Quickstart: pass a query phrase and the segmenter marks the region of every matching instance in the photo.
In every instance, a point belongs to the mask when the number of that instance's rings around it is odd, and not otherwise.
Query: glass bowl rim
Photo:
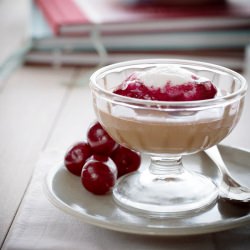
[[[246,79],[240,74],[235,71],[225,67],[215,64],[199,61],[194,60],[172,59],[159,59],[147,59],[133,60],[125,61],[108,65],[101,68],[95,71],[90,77],[90,87],[92,90],[96,90],[107,97],[119,102],[123,102],[128,104],[139,105],[149,105],[147,106],[156,105],[160,105],[173,106],[177,107],[179,106],[183,107],[204,106],[214,105],[220,103],[220,104],[224,101],[229,101],[233,99],[238,96],[242,96],[246,93],[248,86]],[[115,69],[122,68],[139,65],[140,64],[146,64],[150,65],[159,64],[178,64],[182,66],[186,65],[193,66],[200,66],[204,67],[208,69],[212,69],[230,74],[236,78],[242,83],[239,89],[233,93],[211,99],[190,101],[164,101],[150,100],[138,99],[119,95],[104,89],[98,85],[96,80],[98,76],[100,76],[106,72],[110,72]]]

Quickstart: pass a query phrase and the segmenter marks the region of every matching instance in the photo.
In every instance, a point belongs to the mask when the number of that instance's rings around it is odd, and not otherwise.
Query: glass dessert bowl
[[[244,78],[239,74],[226,68],[215,65],[195,61],[162,59],[150,59],[148,60],[138,60],[119,63],[104,67],[96,71],[90,78],[90,86],[93,97],[93,105],[99,121],[114,140],[126,147],[133,149],[150,156],[151,161],[148,167],[142,167],[143,171],[139,171],[126,175],[119,179],[113,190],[114,200],[121,206],[134,212],[158,217],[183,215],[203,210],[217,200],[218,189],[210,178],[187,170],[182,163],[182,156],[196,153],[216,145],[230,133],[237,123],[242,111],[247,84]],[[207,78],[212,82],[218,91],[216,97],[211,99],[191,101],[162,101],[138,99],[119,95],[114,93],[118,86],[134,72],[146,72],[157,67],[165,67],[177,67],[192,72],[192,74]]]

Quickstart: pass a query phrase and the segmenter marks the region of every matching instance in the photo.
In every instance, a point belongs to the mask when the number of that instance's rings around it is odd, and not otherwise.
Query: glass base
[[[164,175],[165,174],[154,174],[148,170],[141,172],[136,172],[122,177],[117,183],[113,190],[113,196],[115,201],[121,206],[133,212],[144,214],[147,216],[160,217],[182,216],[201,211],[216,201],[218,195],[218,191],[216,186],[211,179],[201,175],[187,171],[184,168],[181,172]]]

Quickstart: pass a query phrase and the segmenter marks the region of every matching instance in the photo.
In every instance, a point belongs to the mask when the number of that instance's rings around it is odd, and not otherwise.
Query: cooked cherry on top
[[[209,99],[214,98],[217,92],[216,88],[210,80],[204,77],[200,77],[189,71],[180,67],[171,65],[164,66],[160,66],[141,72],[137,71],[132,74],[119,85],[117,89],[114,90],[115,95],[116,94],[133,98],[148,100],[169,101],[192,101]]]

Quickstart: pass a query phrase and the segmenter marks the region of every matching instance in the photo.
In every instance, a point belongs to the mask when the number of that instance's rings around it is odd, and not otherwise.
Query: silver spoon
[[[250,205],[250,188],[243,186],[236,181],[231,175],[221,156],[221,155],[217,146],[214,146],[204,151],[218,167],[220,171],[222,176],[220,185],[219,186],[219,194],[221,198],[229,201],[234,203],[238,203]]]

